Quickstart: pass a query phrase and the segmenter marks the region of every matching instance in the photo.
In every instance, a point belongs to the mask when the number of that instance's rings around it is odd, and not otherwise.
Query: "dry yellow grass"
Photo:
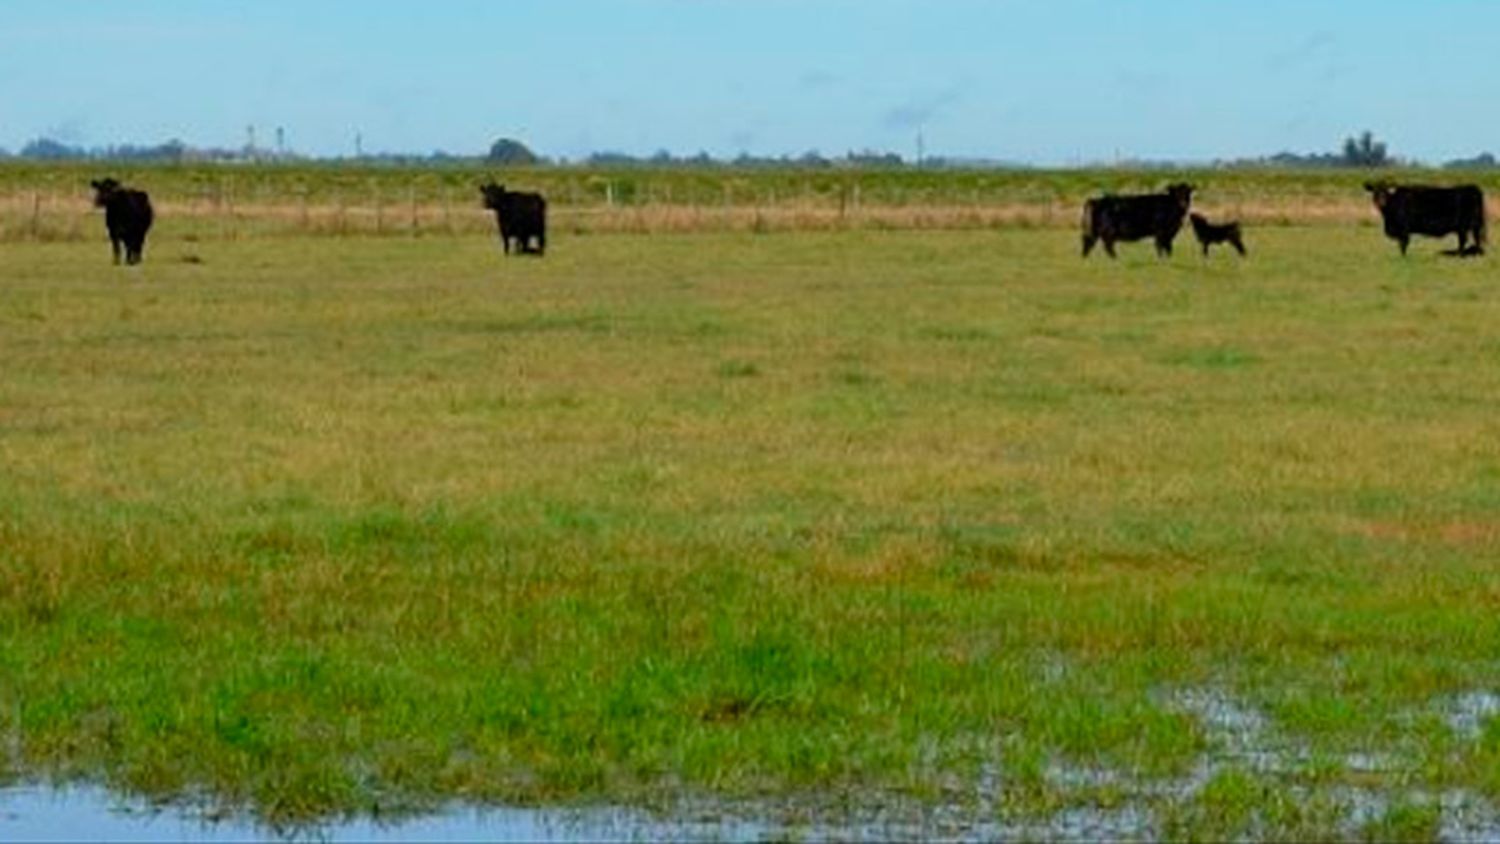
[[[1080,211],[1078,202],[998,201],[905,201],[899,204],[841,204],[826,198],[816,201],[791,197],[770,205],[700,205],[651,202],[633,205],[575,205],[553,202],[549,221],[554,231],[576,234],[859,230],[952,230],[1010,228],[1077,228]],[[272,236],[445,236],[493,233],[494,217],[472,203],[394,202],[378,205],[363,200],[334,204],[285,198],[228,202],[201,199],[156,201],[159,222],[151,238],[238,239]],[[1214,219],[1238,219],[1249,227],[1320,225],[1377,225],[1379,217],[1362,193],[1345,197],[1265,196],[1207,199],[1194,207]],[[0,241],[77,241],[103,238],[102,217],[83,195],[24,193],[0,195]],[[1491,217],[1500,211],[1500,199],[1489,200]]]

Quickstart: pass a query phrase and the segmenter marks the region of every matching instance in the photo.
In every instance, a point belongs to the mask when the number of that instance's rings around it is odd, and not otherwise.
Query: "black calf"
[[[1228,242],[1242,257],[1248,254],[1243,244],[1240,224],[1236,221],[1219,224],[1212,223],[1199,214],[1193,213],[1188,215],[1197,239],[1201,245],[1204,257],[1208,255],[1210,245]]]

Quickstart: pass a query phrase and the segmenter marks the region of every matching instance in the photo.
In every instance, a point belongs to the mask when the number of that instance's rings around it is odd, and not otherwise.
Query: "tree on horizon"
[[[1358,167],[1380,167],[1389,166],[1391,162],[1388,156],[1386,143],[1375,141],[1372,131],[1366,130],[1359,136],[1346,138],[1343,147],[1343,156],[1345,164]]]
[[[492,144],[486,157],[487,162],[503,165],[531,165],[539,162],[539,157],[520,141],[509,138],[502,138],[497,140]]]

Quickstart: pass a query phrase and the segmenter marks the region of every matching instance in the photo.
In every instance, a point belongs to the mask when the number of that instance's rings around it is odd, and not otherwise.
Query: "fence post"
[[[230,239],[232,228],[233,206],[231,192],[231,183],[226,177],[219,181],[219,203],[220,239]]]
[[[84,239],[81,228],[80,216],[76,214],[68,214],[69,223],[67,236],[70,241],[79,241]],[[55,193],[50,195],[54,204],[64,208],[67,206],[67,197],[59,198]]]
[[[419,236],[419,218],[415,187],[416,183],[414,178],[408,185],[408,197],[410,212],[410,233],[413,238]]]

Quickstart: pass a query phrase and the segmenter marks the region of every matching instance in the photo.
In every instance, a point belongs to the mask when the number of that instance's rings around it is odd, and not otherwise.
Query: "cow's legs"
[[[1247,256],[1247,252],[1243,244],[1242,239],[1237,233],[1228,240],[1241,257]]]
[[[1155,242],[1157,252],[1159,257],[1170,257],[1172,253],[1172,240],[1164,238],[1157,238]]]
[[[537,234],[537,245],[536,254],[540,256],[545,253],[546,241],[545,231],[539,231]]]
[[[111,236],[111,244],[113,256],[113,263],[118,266],[121,262],[121,243],[120,239]]]
[[[511,238],[505,235],[501,236],[504,254],[509,255],[511,250]]]
[[[1085,232],[1082,236],[1082,256],[1086,258],[1090,253],[1098,237]]]
[[[1403,257],[1406,256],[1410,239],[1409,237],[1399,237],[1397,240],[1399,246],[1400,252]]]
[[[1113,239],[1104,236],[1103,242],[1106,253],[1112,259],[1117,257]]]

